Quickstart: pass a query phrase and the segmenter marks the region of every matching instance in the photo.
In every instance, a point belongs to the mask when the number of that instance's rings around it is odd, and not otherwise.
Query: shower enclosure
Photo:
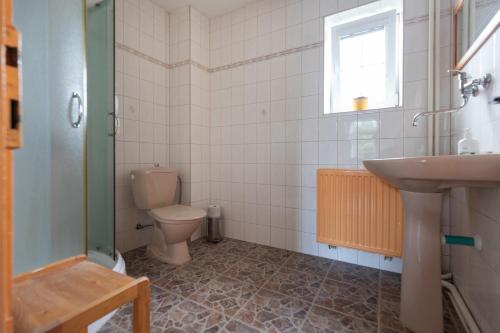
[[[86,48],[87,62],[87,183],[87,212],[88,252],[95,256],[101,254],[114,258],[115,254],[115,248],[114,169],[114,136],[116,128],[115,119],[114,82],[114,41],[113,0],[94,1],[87,0]]]
[[[115,251],[114,234],[114,144],[115,122],[114,83],[114,0],[14,0],[14,23],[22,35],[22,113],[23,147],[14,154],[14,274],[19,274],[69,257],[87,253],[89,259],[120,272],[125,272],[123,258]],[[103,320],[88,327],[90,332],[95,332]]]
[[[86,212],[85,205],[85,97],[85,77],[84,8],[82,1],[68,0],[13,0],[14,23],[22,35],[21,59],[22,63],[22,118],[23,138],[22,149],[16,150],[14,156],[14,275],[69,257],[84,253],[86,248],[85,229]]]
[[[22,34],[23,94],[22,113],[23,135],[23,148],[15,152],[14,207],[14,272],[18,274],[71,256],[87,253],[91,259],[113,268],[116,263],[114,236],[114,143],[115,121],[114,84],[114,0],[14,0],[14,22]]]

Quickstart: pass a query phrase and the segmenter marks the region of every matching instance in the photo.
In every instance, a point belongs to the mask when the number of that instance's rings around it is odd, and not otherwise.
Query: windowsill
[[[357,113],[364,113],[368,114],[380,112],[397,111],[399,111],[403,110],[403,105],[399,105],[401,106],[391,106],[361,110],[352,110],[340,111],[336,112],[322,113],[321,116],[346,115]]]

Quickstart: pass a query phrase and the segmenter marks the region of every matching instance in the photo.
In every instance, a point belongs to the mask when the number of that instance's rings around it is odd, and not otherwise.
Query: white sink
[[[404,207],[404,240],[401,297],[401,320],[408,328],[417,333],[443,332],[443,322],[441,292],[441,261],[440,224],[442,192],[454,187],[493,187],[500,186],[500,154],[489,154],[487,155],[459,155],[368,160],[363,162],[368,170],[394,186],[400,189]]]
[[[402,158],[371,160],[367,160],[363,162],[366,168],[373,173],[400,189],[407,191],[425,193],[433,193],[442,192],[453,187],[489,187],[500,186],[500,154],[490,154],[486,155],[453,155],[422,157]]]

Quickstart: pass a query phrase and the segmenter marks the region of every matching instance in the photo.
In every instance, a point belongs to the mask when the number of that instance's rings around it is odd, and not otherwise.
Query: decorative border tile
[[[193,60],[186,60],[170,64],[150,56],[138,50],[129,47],[121,43],[117,42],[115,44],[116,47],[123,50],[168,69],[170,69],[187,65],[191,65],[208,72],[212,73],[235,68],[246,65],[268,60],[279,57],[296,53],[315,48],[322,47],[323,41],[313,43],[294,48],[287,49],[280,51],[257,57],[236,62],[221,66],[211,68]],[[405,25],[415,24],[429,20],[429,15],[424,15],[404,20]],[[490,4],[493,0],[483,0],[477,4],[481,6]],[[440,14],[442,16],[447,16],[451,14],[451,10],[442,10]]]
[[[295,53],[314,48],[321,47],[323,44],[322,40],[321,42],[318,42],[306,45],[277,52],[262,56],[245,60],[230,64],[222,66],[211,68],[208,72],[216,72],[235,68],[241,66],[271,59],[278,57]]]
[[[120,49],[126,51],[146,60],[150,61],[167,69],[170,69],[187,65],[192,65],[200,69],[211,73],[231,69],[248,64],[255,63],[298,52],[322,46],[323,42],[318,42],[295,48],[288,49],[281,51],[262,56],[241,61],[222,66],[211,68],[193,60],[186,60],[172,64],[167,63],[152,57],[144,53],[129,47],[116,41],[115,46]]]
[[[115,42],[115,47],[122,50],[126,51],[146,60],[161,66],[167,69],[171,68],[169,64],[157,59],[135,49],[129,47],[121,43],[117,42]]]

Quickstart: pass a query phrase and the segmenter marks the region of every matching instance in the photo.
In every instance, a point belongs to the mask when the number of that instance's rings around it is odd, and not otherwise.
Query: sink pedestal
[[[421,193],[400,191],[404,205],[404,241],[403,266],[401,292],[401,313],[400,318],[403,324],[416,333],[443,333],[443,326],[441,281],[441,257],[440,222],[442,198],[442,193]]]

